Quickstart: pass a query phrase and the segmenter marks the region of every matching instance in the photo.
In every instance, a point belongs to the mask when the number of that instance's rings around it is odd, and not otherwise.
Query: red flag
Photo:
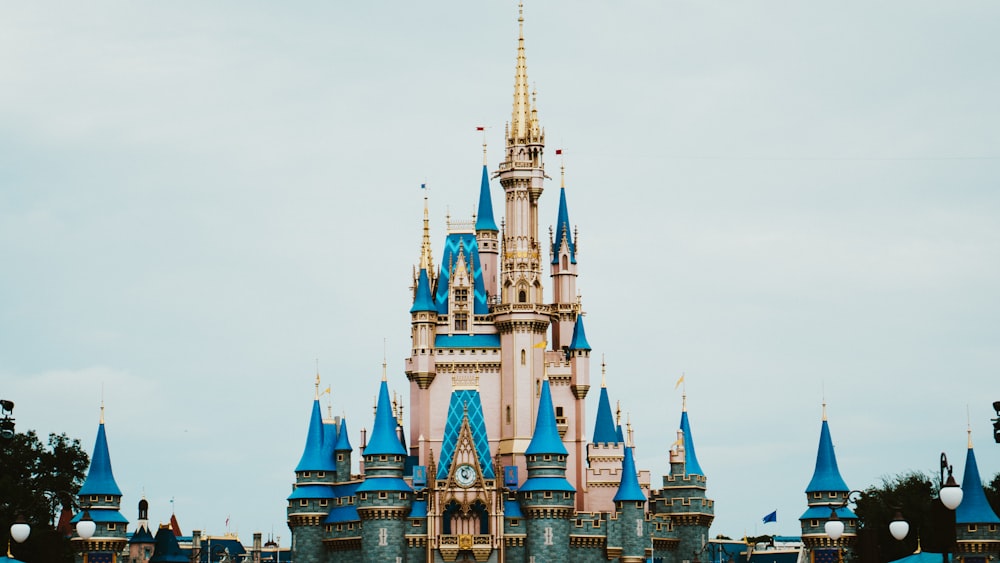
[[[557,149],[556,151],[556,155],[561,155],[562,153],[562,149]]]
[[[476,129],[478,131],[484,131],[484,127],[482,126],[477,126]]]

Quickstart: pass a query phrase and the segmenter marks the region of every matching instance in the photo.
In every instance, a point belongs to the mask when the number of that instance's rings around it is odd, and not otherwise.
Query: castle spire
[[[621,482],[617,492],[613,499],[614,503],[623,502],[645,502],[647,499],[639,484],[637,474],[633,453],[633,445],[629,444],[625,449],[625,454],[622,466],[622,473]]]
[[[826,406],[824,401],[820,441],[818,448],[816,462],[813,476],[806,490],[807,493],[816,492],[846,492],[850,490],[841,476],[839,470],[826,415]]]
[[[90,465],[86,479],[78,494],[82,496],[87,495],[114,495],[121,496],[122,492],[118,486],[114,477],[110,457],[104,422],[104,406],[102,401],[99,427]]]
[[[705,476],[696,456],[693,437],[686,407],[686,397],[685,402],[681,417],[680,428],[684,435],[685,457],[685,473],[688,475],[698,475]]]
[[[606,385],[605,376],[605,364],[602,360],[602,384],[600,392],[599,401],[592,443],[618,443],[618,436],[613,417]]]
[[[296,472],[307,471],[332,471],[336,469],[332,459],[325,455],[328,451],[324,446],[324,426],[318,394],[313,403],[306,442],[303,453],[298,464],[295,469]]]
[[[515,83],[512,117],[509,132],[508,143],[513,144],[518,141],[525,142],[529,132],[531,105],[529,99],[529,91],[526,64],[526,58],[524,42],[524,32],[523,1],[519,5],[519,15],[518,19],[519,29]]]
[[[364,452],[364,456],[379,455],[406,455],[406,451],[399,440],[396,430],[397,421],[393,414],[384,372],[381,383],[376,408],[375,419],[370,438]]]
[[[967,455],[962,484],[962,500],[955,512],[955,524],[1000,524],[1000,520],[992,509],[985,495],[971,439],[971,427],[969,433]]]
[[[558,432],[552,400],[549,380],[546,375],[542,382],[541,392],[539,400],[535,429],[530,443],[525,451],[525,455],[540,454],[554,454],[569,455]]]
[[[485,142],[484,144],[484,163],[482,169],[479,203],[475,228],[476,231],[487,231],[498,232],[499,230],[495,222],[494,218],[487,165],[485,161]]]
[[[422,241],[421,246],[420,269],[425,270],[429,272],[433,272],[433,262],[430,235],[428,199],[426,184],[421,185],[424,192],[423,227]]]

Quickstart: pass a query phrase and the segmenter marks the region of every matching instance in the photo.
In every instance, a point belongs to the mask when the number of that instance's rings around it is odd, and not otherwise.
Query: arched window
[[[511,424],[511,408],[508,404],[508,406],[506,406],[506,420],[507,424]]]
[[[526,291],[522,290],[519,290],[518,297],[518,302],[521,303],[525,303],[527,299]]]
[[[568,259],[567,255],[563,255],[562,258],[562,264],[561,266],[563,270],[568,269]]]
[[[521,351],[521,365],[526,365],[526,352],[523,348]]]

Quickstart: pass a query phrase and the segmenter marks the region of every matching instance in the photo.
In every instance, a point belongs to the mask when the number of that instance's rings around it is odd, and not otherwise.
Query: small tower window
[[[456,288],[454,291],[455,302],[463,304],[468,301],[468,288]]]
[[[508,404],[508,406],[506,406],[506,420],[507,424],[511,424],[511,408]]]
[[[521,365],[526,365],[526,352],[523,348],[521,351]]]
[[[523,289],[518,292],[518,302],[521,303],[526,303],[527,299],[526,290],[525,292]]]
[[[562,262],[561,266],[564,270],[568,269],[568,257],[564,254],[562,257]]]
[[[456,313],[454,316],[454,327],[456,331],[468,331],[468,315],[464,313]]]

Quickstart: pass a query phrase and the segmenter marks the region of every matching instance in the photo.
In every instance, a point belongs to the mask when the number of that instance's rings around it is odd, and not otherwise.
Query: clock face
[[[462,464],[456,469],[455,476],[455,480],[457,484],[463,487],[469,487],[475,482],[477,475],[473,466],[468,464]]]

